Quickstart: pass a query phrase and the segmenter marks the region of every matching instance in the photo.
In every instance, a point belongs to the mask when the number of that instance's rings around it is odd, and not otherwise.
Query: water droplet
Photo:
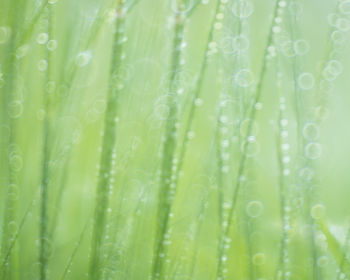
[[[258,130],[259,128],[257,123],[256,122],[256,121],[250,119],[246,119],[242,121],[240,125],[240,132],[241,136],[246,137],[248,137],[248,134],[252,135],[256,135],[258,134]]]
[[[21,156],[19,155],[14,155],[10,157],[10,165],[13,171],[17,172],[21,170],[23,165],[23,161]]]
[[[243,87],[245,88],[250,86],[253,84],[254,80],[252,72],[248,69],[241,69],[236,73],[234,77],[234,81],[239,87]]]
[[[99,114],[103,114],[105,111],[107,106],[106,101],[107,100],[101,99],[100,100],[96,100],[93,106],[93,110],[97,113]]]
[[[262,213],[264,209],[262,202],[256,200],[248,203],[246,207],[246,212],[248,216],[255,218],[261,216]]]
[[[36,42],[37,40],[37,43],[42,45],[47,43],[48,39],[49,39],[49,35],[46,33],[40,33],[37,37]]]
[[[56,83],[53,81],[49,81],[46,85],[46,89],[47,93],[51,94],[55,92],[56,88]]]
[[[38,70],[42,72],[46,71],[48,66],[48,64],[47,60],[43,59],[39,61],[38,64]]]
[[[254,107],[256,110],[261,110],[263,108],[263,104],[259,102],[257,102]]]
[[[249,46],[249,40],[246,36],[242,35],[238,35],[232,39],[232,49],[235,51],[240,52],[248,50]]]
[[[291,1],[288,8],[290,13],[296,17],[296,18],[300,17],[303,11],[303,8],[301,4],[297,2],[293,1]]]
[[[300,74],[298,78],[298,84],[300,89],[305,90],[309,90],[313,88],[314,86],[314,77],[311,73],[305,72],[301,74]]]
[[[7,42],[10,37],[10,33],[11,33],[9,28],[4,26],[0,27],[0,44],[3,44]]]
[[[310,140],[316,140],[319,136],[319,129],[317,125],[315,123],[309,122],[310,123],[306,123],[303,128],[303,135],[305,139]]]
[[[312,218],[316,219],[320,219],[325,217],[326,211],[326,209],[324,205],[322,204],[315,204],[311,209],[311,214]]]
[[[187,138],[190,140],[194,139],[195,135],[195,132],[193,131],[189,131],[187,134]]]
[[[320,256],[317,260],[317,265],[320,267],[324,267],[328,265],[328,257],[326,256]]]
[[[295,52],[295,47],[292,41],[290,40],[286,40],[282,42],[281,41],[280,47],[282,52],[284,56],[289,57],[294,57],[296,53]]]
[[[19,190],[18,185],[14,184],[10,184],[9,187],[8,191],[9,199],[13,200],[17,200],[19,194]]]
[[[328,24],[334,27],[336,27],[337,23],[338,18],[339,20],[339,15],[335,13],[332,13],[328,15],[327,18]]]
[[[299,55],[304,55],[309,52],[310,48],[309,44],[306,40],[300,39],[294,42],[294,49],[296,54]]]
[[[322,147],[320,143],[312,142],[308,144],[307,144],[305,148],[305,156],[310,159],[314,160],[319,158],[321,156],[322,152]]]
[[[18,101],[12,101],[8,106],[8,113],[11,118],[18,118],[22,115],[23,111],[23,106],[22,102],[17,100]]]
[[[328,108],[324,106],[320,106],[315,109],[316,113],[316,116],[322,120],[324,120],[328,118],[330,113]]]
[[[53,51],[56,50],[57,46],[57,41],[55,40],[49,40],[47,44],[47,48],[49,51]]]
[[[343,66],[342,66],[341,62],[340,62],[337,60],[330,60],[327,64],[326,68],[327,68],[330,73],[336,76],[340,75],[341,74],[343,70]]]
[[[232,5],[231,12],[237,17],[243,19],[243,18],[247,18],[252,15],[254,11],[254,7],[253,3],[247,0],[236,0]]]
[[[154,113],[157,118],[161,120],[166,120],[168,117],[170,113],[170,109],[168,105],[164,104],[157,104],[154,108]]]
[[[280,26],[274,26],[272,29],[273,33],[277,33],[276,34],[281,32],[281,30],[282,30]]]
[[[299,172],[299,175],[302,179],[306,181],[310,181],[312,178],[314,174],[313,170],[310,168],[308,167],[304,167],[306,168],[302,168]]]
[[[331,35],[331,39],[332,39],[334,43],[339,45],[343,43],[345,39],[345,37],[343,33],[337,30],[333,31]]]
[[[187,0],[179,2],[178,0],[172,0],[171,3],[171,9],[174,13],[179,14],[185,14],[189,12],[193,6],[194,5],[194,1],[192,0]]]
[[[336,27],[337,27],[339,31],[344,32],[348,31],[350,28],[350,24],[348,20],[344,18],[340,18],[337,20]]]
[[[87,51],[81,52],[77,55],[75,62],[77,66],[82,67],[83,67],[89,64],[91,60],[92,56],[92,52],[88,50]]]
[[[28,45],[23,45],[19,47],[16,51],[16,57],[19,59],[23,58],[28,52],[29,48],[29,46]]]
[[[266,258],[264,253],[257,253],[253,255],[252,260],[253,264],[257,266],[261,266],[261,265],[265,264]]]
[[[348,0],[344,0],[346,1],[341,2],[339,6],[339,8],[340,12],[347,15],[350,14],[350,1]]]
[[[200,106],[203,104],[203,100],[200,98],[196,98],[195,101],[195,106],[199,107]]]

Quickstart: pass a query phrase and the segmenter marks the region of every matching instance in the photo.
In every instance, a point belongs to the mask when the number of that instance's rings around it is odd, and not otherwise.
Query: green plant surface
[[[117,279],[134,280],[341,280],[350,278],[349,170],[350,74],[350,0],[163,0],[0,0],[0,280],[38,279],[43,280],[67,280],[74,279],[105,280]]]

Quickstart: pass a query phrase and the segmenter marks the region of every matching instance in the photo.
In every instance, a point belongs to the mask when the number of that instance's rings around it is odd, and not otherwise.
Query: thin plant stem
[[[115,31],[113,41],[111,63],[110,69],[109,86],[107,101],[107,106],[105,114],[104,127],[102,143],[102,148],[96,193],[95,211],[93,221],[93,229],[91,245],[91,255],[89,271],[89,277],[93,280],[100,279],[102,271],[101,272],[102,257],[101,246],[103,243],[105,235],[109,201],[109,194],[111,190],[111,180],[114,170],[115,145],[116,137],[116,119],[118,111],[117,108],[119,95],[122,89],[116,84],[114,79],[119,73],[122,61],[123,61],[123,43],[125,15],[123,9],[123,0],[118,0],[117,14],[118,13],[115,25]]]
[[[220,239],[219,244],[218,260],[217,273],[217,278],[222,277],[222,265],[223,267],[222,257],[224,253],[224,244],[223,244],[230,234],[230,228],[233,218],[237,202],[239,191],[242,183],[241,178],[244,172],[245,168],[245,163],[247,158],[247,154],[243,153],[240,159],[238,169],[237,175],[237,179],[232,199],[232,203],[229,210],[228,219],[228,223],[225,229],[223,234]],[[267,67],[266,58],[268,52],[268,48],[271,44],[273,39],[273,32],[272,28],[273,26],[273,22],[277,14],[278,7],[277,2],[279,1],[275,1],[274,11],[272,20],[270,24],[268,37],[264,51],[263,56],[263,60],[259,77],[257,84],[254,98],[250,113],[250,120],[247,131],[248,131],[248,135],[245,135],[246,138],[251,132],[253,127],[252,123],[255,118],[256,112],[255,107],[254,109],[255,104],[259,102],[261,98],[263,82],[267,71]]]

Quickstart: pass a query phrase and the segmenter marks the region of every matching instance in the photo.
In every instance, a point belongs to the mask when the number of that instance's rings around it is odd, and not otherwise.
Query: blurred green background
[[[117,90],[115,129],[115,163],[112,168],[103,239],[99,246],[100,274],[96,279],[153,279],[152,266],[157,258],[154,251],[158,228],[157,217],[162,211],[169,216],[169,238],[160,279],[348,279],[350,275],[348,228],[349,224],[349,179],[350,137],[349,58],[350,0],[307,1],[299,0],[226,0],[178,1],[142,0],[138,1],[82,0],[68,1],[0,0],[0,139],[1,165],[0,169],[1,279],[88,279],[94,227],[96,223],[95,212],[101,154],[105,148],[101,138],[106,131],[105,120],[111,87]],[[164,168],[164,142],[167,124],[173,121],[177,130],[175,151],[171,158],[183,159],[170,214],[159,206],[160,178]],[[177,66],[172,63],[174,34],[178,19],[185,25]],[[230,224],[229,245],[226,254],[219,253],[226,222]],[[113,52],[123,45],[116,72],[111,73]],[[114,42],[116,26],[119,18],[123,20],[122,35]],[[176,119],[169,119],[171,106],[177,106]],[[235,209],[230,220],[226,220],[232,207]],[[39,256],[45,250],[45,265]],[[43,184],[48,195],[43,198]],[[43,199],[47,208],[43,214]],[[195,91],[200,79],[201,88]],[[183,140],[187,143],[183,154]]]

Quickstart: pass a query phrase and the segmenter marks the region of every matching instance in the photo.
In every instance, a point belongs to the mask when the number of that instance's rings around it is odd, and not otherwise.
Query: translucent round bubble
[[[43,59],[39,61],[38,64],[38,70],[43,72],[47,70],[48,64],[47,60]]]
[[[171,8],[174,13],[179,14],[185,14],[191,10],[191,9],[194,5],[194,0],[187,0],[181,1],[180,5],[178,0],[171,0]]]
[[[320,106],[315,109],[315,111],[316,115],[319,119],[324,120],[328,118],[330,113],[328,108],[324,106]]]
[[[105,112],[107,105],[106,100],[102,99],[98,100],[97,99],[94,103],[93,108],[94,111],[99,114],[103,114]]]
[[[19,47],[16,51],[16,56],[19,60],[20,59],[26,56],[28,52],[29,48],[29,45],[23,45]]]
[[[244,119],[240,124],[240,132],[241,136],[246,137],[247,137],[249,133],[249,135],[257,135],[258,133],[259,128],[257,122],[253,120],[249,119]]]
[[[328,265],[329,261],[328,257],[326,256],[320,256],[317,260],[317,266],[322,267],[326,267]]]
[[[330,67],[326,67],[322,72],[322,75],[325,80],[329,82],[330,82],[334,81],[337,77],[337,75],[333,74]]]
[[[244,19],[242,18],[247,18],[252,15],[254,11],[254,7],[253,3],[248,0],[236,0],[232,5],[231,10],[234,15],[239,18]]]
[[[252,138],[247,141],[244,141],[241,146],[241,151],[244,155],[245,153],[247,157],[252,157],[258,154],[260,150],[260,146],[258,142],[253,138]]]
[[[328,24],[334,27],[337,27],[337,22],[339,18],[339,15],[335,13],[332,13],[328,15],[327,18]]]
[[[8,27],[2,26],[0,28],[0,44],[3,44],[7,42],[10,36],[10,29]]]
[[[282,42],[281,41],[280,48],[284,56],[289,57],[294,57],[296,54],[293,42],[291,40],[287,40]]]
[[[38,246],[42,246],[43,244],[44,250],[44,257],[47,258],[51,258],[51,257],[53,254],[54,248],[52,242],[51,243],[50,239],[44,237],[36,240],[36,245]]]
[[[220,41],[220,43],[219,45],[224,54],[230,54],[234,52],[233,43],[232,44],[233,38],[230,36],[225,36],[227,37],[223,37]]]
[[[59,85],[57,89],[57,94],[62,97],[67,96],[69,94],[69,90],[67,86],[63,84],[61,85]]]
[[[154,113],[157,118],[161,120],[165,120],[169,117],[170,111],[170,109],[168,105],[164,104],[159,104],[154,107]]]
[[[305,156],[310,159],[314,160],[320,158],[320,157],[322,154],[322,145],[320,143],[312,142],[305,146]]]
[[[330,81],[325,80],[321,80],[320,83],[320,90],[324,93],[328,93],[328,94],[332,92],[334,88],[334,84]]]
[[[264,253],[257,253],[253,255],[252,259],[252,263],[257,266],[260,266],[265,264],[266,258]]]
[[[47,48],[49,51],[53,51],[56,50],[57,46],[57,41],[55,40],[49,40],[47,44]]]
[[[252,85],[254,81],[254,78],[252,72],[248,69],[241,69],[235,74],[234,79],[234,83],[238,85],[240,87],[244,87],[244,88],[248,87]]]
[[[8,106],[8,115],[12,118],[18,118],[22,115],[23,111],[23,105],[21,101],[12,101]]]
[[[12,170],[17,172],[21,170],[23,166],[23,160],[21,156],[19,155],[13,155],[15,156],[11,156],[10,161],[10,165],[12,169]]]
[[[225,100],[220,104],[222,112],[224,123],[228,125],[234,125],[236,120],[235,115],[234,113],[237,107],[237,103],[236,101],[231,99],[226,99],[228,100]]]
[[[297,18],[301,16],[303,12],[303,8],[301,4],[294,1],[291,1],[288,7],[290,13],[296,17],[297,17]]]
[[[38,44],[46,44],[49,38],[49,35],[46,33],[41,33],[36,37],[38,38],[36,40]]]
[[[238,35],[232,39],[232,47],[234,51],[236,51],[240,52],[248,50],[249,46],[249,40],[246,36],[242,35]]]
[[[341,62],[340,62],[337,60],[331,60],[327,63],[327,67],[329,70],[329,72],[336,76],[340,75],[341,74],[343,70],[343,66],[342,66]]]
[[[338,30],[336,30],[332,32],[331,37],[332,41],[336,44],[340,45],[341,44],[345,41],[345,37],[343,33]]]
[[[293,45],[294,46],[294,50],[297,55],[304,55],[308,53],[310,49],[309,43],[305,40],[301,39],[297,40],[296,40]]]
[[[203,105],[203,99],[200,98],[196,98],[194,102],[195,106],[199,107]]]
[[[309,90],[313,88],[314,86],[315,80],[314,82],[314,77],[311,73],[305,72],[298,76],[298,85],[300,89],[305,90]]]
[[[56,89],[56,83],[54,81],[50,81],[46,83],[46,92],[50,94],[54,93]]]
[[[336,26],[337,27],[339,31],[344,32],[348,31],[350,28],[350,23],[347,19],[343,18],[339,18],[337,21]]]
[[[261,216],[263,212],[264,208],[263,203],[259,201],[255,200],[256,201],[251,201],[247,204],[246,208],[246,212],[248,216],[255,218]]]
[[[18,198],[19,190],[18,186],[15,184],[11,184],[9,185],[8,194],[10,199],[12,200],[16,200]]]
[[[339,8],[340,12],[346,15],[349,15],[350,13],[350,1],[348,0],[344,0],[346,1],[341,2],[339,6]]]
[[[81,52],[78,54],[75,60],[76,65],[80,67],[83,67],[89,64],[91,60],[92,56],[92,52],[88,50],[87,51]]]
[[[320,219],[325,217],[326,211],[326,209],[324,205],[322,204],[315,204],[311,209],[310,215],[311,213],[312,218],[316,219]]]
[[[273,33],[279,34],[277,33],[280,33],[282,31],[281,27],[277,25],[275,27],[274,25],[272,29]]]
[[[99,115],[95,110],[89,110],[86,112],[85,119],[86,119],[88,123],[93,123],[98,121],[100,117],[100,113]]]
[[[310,140],[316,140],[319,136],[319,128],[317,124],[310,122],[308,123],[306,123],[303,128],[303,135],[305,139]]]
[[[169,118],[170,112],[172,106],[176,106],[177,102],[177,96],[174,94],[164,94],[157,99],[154,106],[154,114],[157,119],[161,120],[165,120]]]
[[[304,168],[303,168],[299,171],[299,175],[302,179],[306,181],[310,181],[313,177],[314,176],[314,172],[311,168],[307,167]]]

